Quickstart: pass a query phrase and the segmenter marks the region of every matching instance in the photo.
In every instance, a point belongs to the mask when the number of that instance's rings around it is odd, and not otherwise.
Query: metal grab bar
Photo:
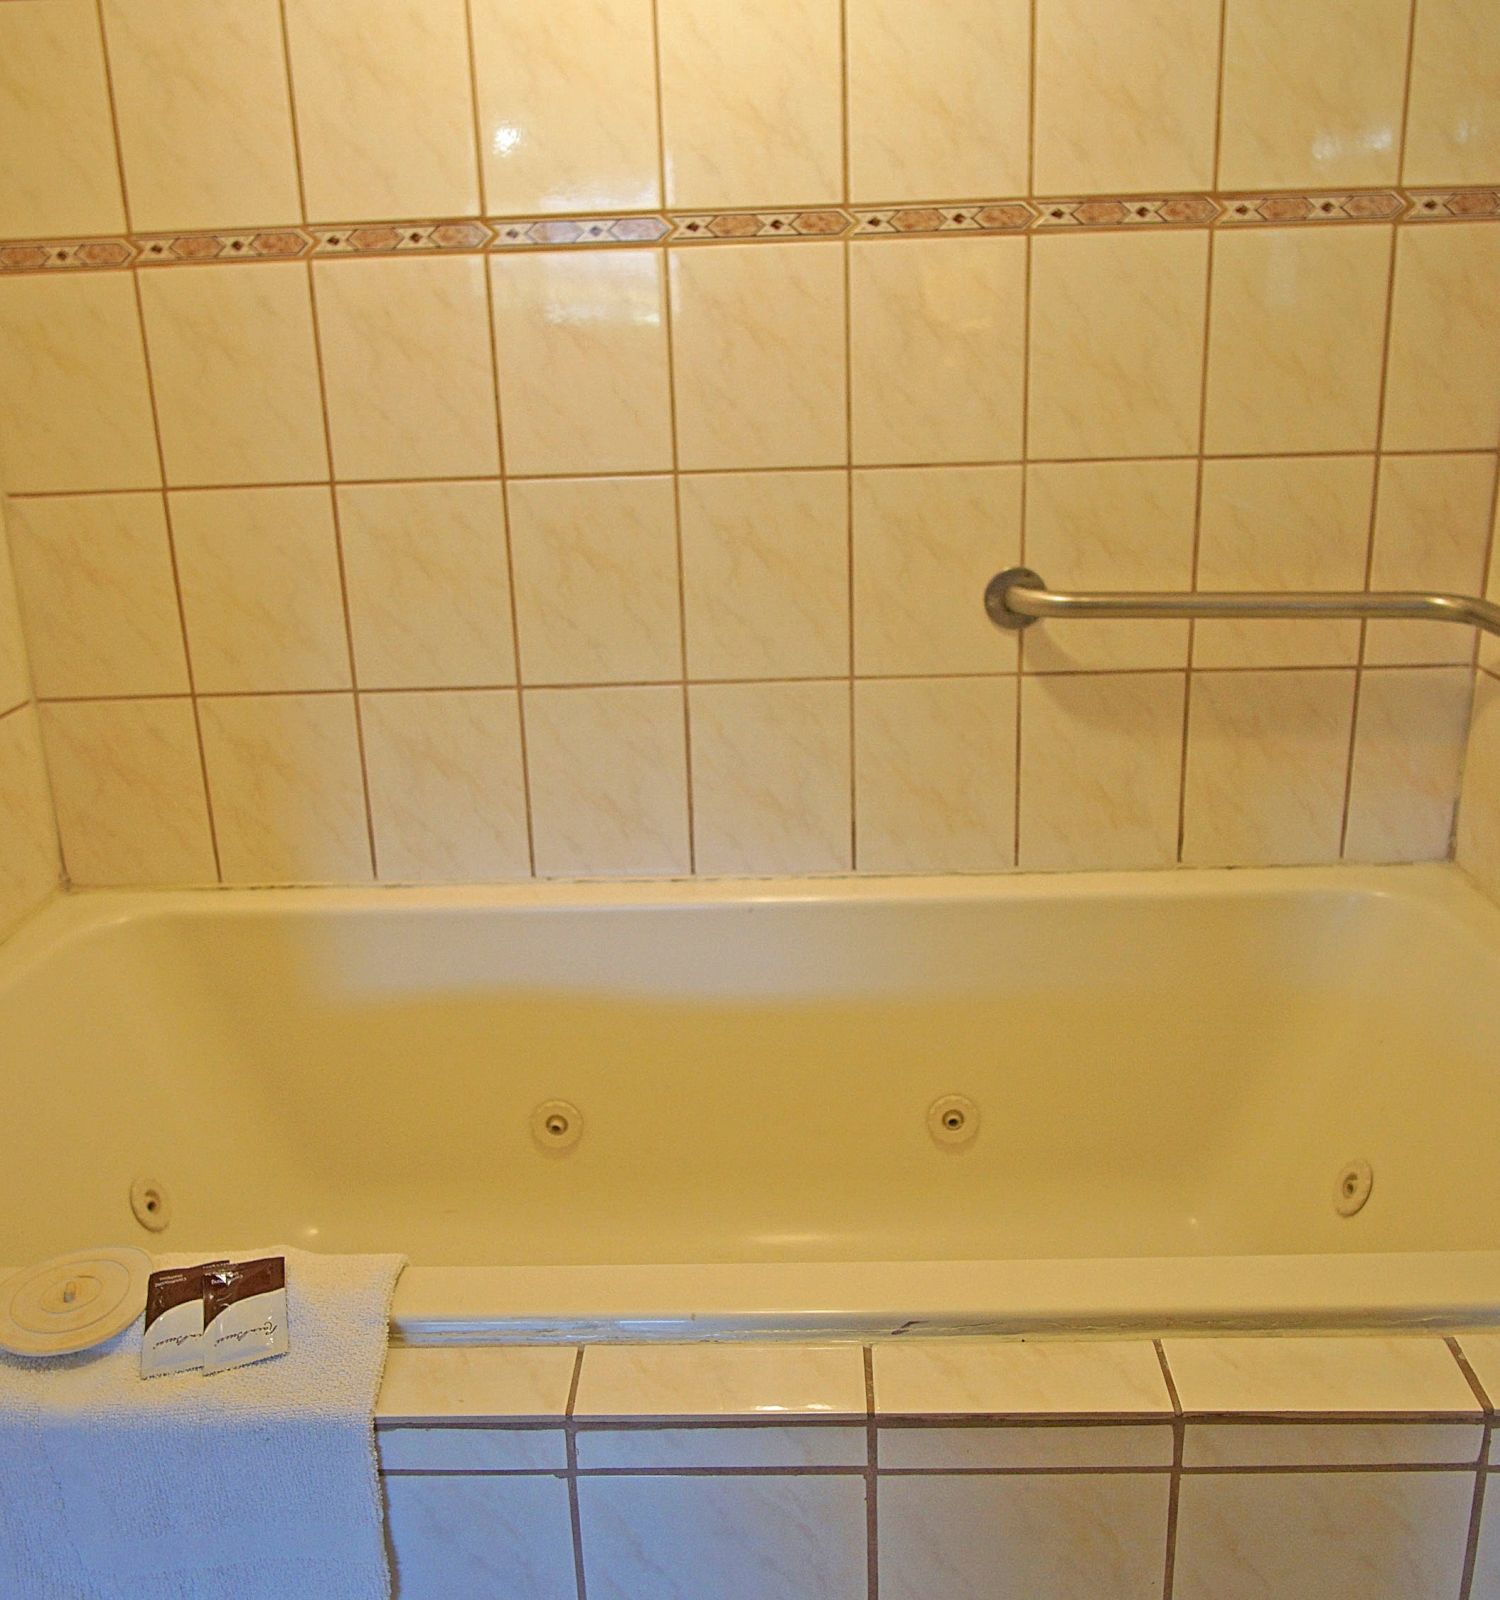
[[[1024,630],[1039,620],[1094,617],[1124,619],[1155,618],[1267,618],[1290,619],[1331,618],[1426,620],[1470,625],[1500,637],[1500,605],[1477,597],[1421,592],[1131,592],[1072,593],[1049,590],[1040,576],[1029,568],[1013,567],[998,573],[987,585],[984,598],[986,612],[997,627],[1012,631]]]

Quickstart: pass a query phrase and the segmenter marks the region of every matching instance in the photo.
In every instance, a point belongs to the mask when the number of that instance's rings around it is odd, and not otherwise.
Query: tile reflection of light
[[[521,130],[511,125],[501,124],[496,126],[492,138],[492,150],[498,156],[505,156],[514,151],[521,139]]]

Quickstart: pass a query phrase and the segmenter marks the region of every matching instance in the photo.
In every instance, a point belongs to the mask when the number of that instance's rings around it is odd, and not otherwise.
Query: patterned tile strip
[[[1500,220],[1500,187],[1314,193],[1206,194],[937,202],[873,208],[831,207],[765,211],[584,216],[300,226],[229,232],[197,232],[0,243],[0,274],[116,269],[129,266],[413,253],[483,253],[542,248],[699,243],[752,240],[967,234],[1013,234],[1087,228],[1093,230],[1311,225],[1332,223]]]

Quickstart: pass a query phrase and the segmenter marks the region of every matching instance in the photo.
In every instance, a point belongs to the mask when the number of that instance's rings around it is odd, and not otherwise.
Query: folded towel
[[[384,1365],[391,1298],[404,1258],[395,1255],[327,1256],[279,1248],[159,1257],[157,1267],[272,1253],[286,1256],[290,1353],[209,1377],[195,1373],[141,1380],[138,1370],[143,1321],[97,1350],[45,1361],[0,1355],[0,1595],[30,1600],[385,1600],[390,1590],[373,1434],[373,1408]]]

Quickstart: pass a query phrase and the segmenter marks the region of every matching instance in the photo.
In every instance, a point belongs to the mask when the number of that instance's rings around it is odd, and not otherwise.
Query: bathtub
[[[0,949],[0,1264],[104,1242],[203,1252],[277,1242],[333,1251],[404,1250],[394,1335],[411,1343],[878,1336],[907,1333],[1486,1325],[1500,1307],[1500,912],[1450,866],[981,878],[76,894],[57,900]]]

